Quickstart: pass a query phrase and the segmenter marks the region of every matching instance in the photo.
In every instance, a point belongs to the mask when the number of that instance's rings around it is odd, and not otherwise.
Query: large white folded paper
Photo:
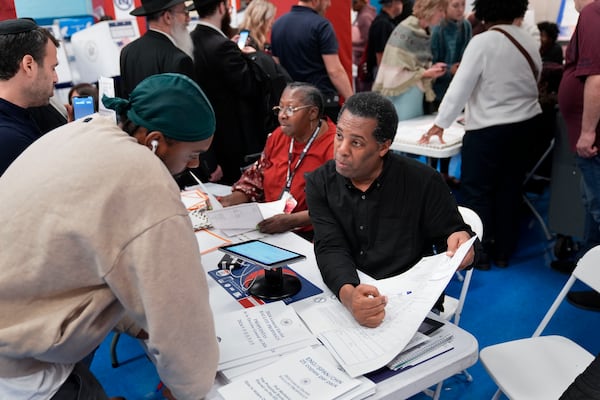
[[[300,302],[293,305],[297,312],[311,330],[325,346],[350,376],[355,377],[375,370],[387,364],[406,347],[417,331],[419,326],[435,303],[471,247],[474,238],[461,246],[451,259],[444,254],[424,258],[409,270],[395,277],[375,281],[363,274],[360,282],[376,286],[381,294],[387,295],[386,316],[384,321],[378,328],[369,328],[359,325],[347,309],[335,298],[323,298],[321,302]]]

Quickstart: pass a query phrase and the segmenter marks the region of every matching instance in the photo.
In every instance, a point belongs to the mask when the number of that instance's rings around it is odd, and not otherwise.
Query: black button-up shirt
[[[447,237],[458,230],[472,233],[461,217],[454,199],[448,187],[437,172],[428,166],[406,157],[389,153],[384,160],[382,173],[365,192],[354,187],[350,181],[335,172],[335,161],[330,161],[306,177],[306,194],[308,207],[315,234],[314,238],[316,259],[325,283],[337,295],[344,284],[359,285],[356,268],[377,279],[393,276],[408,270],[424,256],[445,250]]]

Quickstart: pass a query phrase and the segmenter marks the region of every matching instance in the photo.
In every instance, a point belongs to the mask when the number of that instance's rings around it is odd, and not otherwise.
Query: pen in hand
[[[387,295],[387,297],[402,297],[410,295],[413,293],[411,290],[405,290],[407,291],[403,291],[392,293],[394,294]]]
[[[379,298],[383,299],[383,304],[386,304],[387,302],[388,297],[384,295],[378,294],[368,293],[366,297],[369,299]]]

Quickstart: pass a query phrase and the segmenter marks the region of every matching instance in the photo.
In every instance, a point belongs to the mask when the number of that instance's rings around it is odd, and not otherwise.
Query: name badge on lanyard
[[[285,201],[284,212],[286,214],[290,214],[294,210],[298,203],[296,199],[293,196],[288,190],[283,190],[282,194],[280,199]]]
[[[298,159],[293,171],[291,168],[293,153],[294,139],[291,139],[288,154],[288,163],[286,181],[285,186],[279,199],[285,200],[284,213],[289,214],[294,210],[298,203],[290,191],[293,178],[294,178],[295,174],[316,137],[321,127],[321,121],[319,121],[315,130],[309,139]]]

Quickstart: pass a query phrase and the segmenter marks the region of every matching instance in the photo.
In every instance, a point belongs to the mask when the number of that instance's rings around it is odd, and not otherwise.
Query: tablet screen
[[[269,268],[273,268],[304,259],[304,255],[258,240],[252,240],[246,242],[223,246],[219,248],[223,252],[228,253],[249,261]]]

